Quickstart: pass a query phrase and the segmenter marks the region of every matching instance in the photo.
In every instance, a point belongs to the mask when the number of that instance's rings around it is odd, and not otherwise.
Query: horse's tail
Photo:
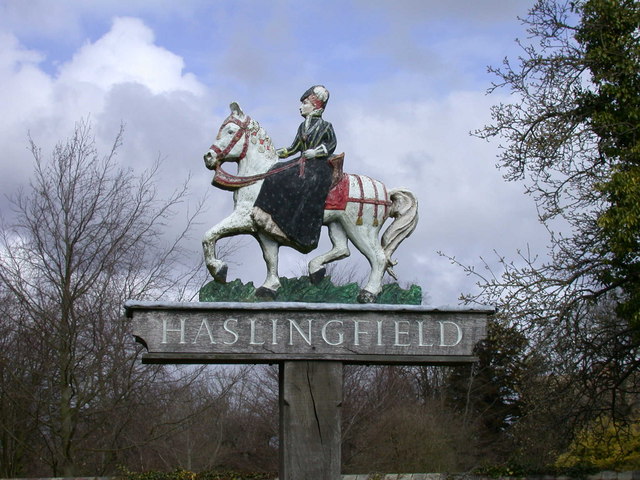
[[[389,214],[394,220],[385,231],[382,236],[381,243],[387,260],[386,271],[397,281],[397,277],[392,268],[397,262],[392,259],[391,256],[403,240],[410,236],[417,226],[418,218],[418,201],[415,195],[411,191],[404,189],[394,189],[389,192],[389,196],[392,202]]]

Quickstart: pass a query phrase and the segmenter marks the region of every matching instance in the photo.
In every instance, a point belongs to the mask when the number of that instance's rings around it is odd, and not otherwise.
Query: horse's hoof
[[[366,290],[361,290],[357,297],[357,301],[362,304],[373,303],[376,301],[377,295],[374,294]]]
[[[228,271],[228,267],[225,265],[213,275],[214,279],[217,283],[226,284],[226,280]]]
[[[326,268],[323,267],[317,271],[309,274],[309,279],[311,284],[316,285],[320,283],[322,281],[326,274]]]
[[[262,299],[267,300],[273,300],[276,298],[277,292],[278,291],[262,286],[255,291],[255,296]]]

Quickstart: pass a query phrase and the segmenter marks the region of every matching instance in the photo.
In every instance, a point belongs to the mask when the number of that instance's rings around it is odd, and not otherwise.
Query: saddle
[[[330,189],[325,202],[325,209],[330,210],[344,210],[346,207],[349,190],[349,182],[348,177],[343,171],[344,155],[346,154],[342,153],[331,157],[327,160],[333,169],[332,176],[332,181]]]
[[[343,168],[345,154],[344,152],[333,156],[328,159],[328,162],[331,166],[333,170],[332,174],[332,178],[331,189],[335,187],[342,179],[344,175]]]

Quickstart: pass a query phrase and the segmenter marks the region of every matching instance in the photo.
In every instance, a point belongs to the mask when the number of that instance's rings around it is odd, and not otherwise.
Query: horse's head
[[[227,161],[238,161],[243,159],[246,154],[249,144],[249,126],[251,120],[241,109],[237,103],[234,102],[230,105],[231,113],[223,123],[214,142],[208,151],[204,155],[205,166],[209,169],[215,169],[219,163]]]

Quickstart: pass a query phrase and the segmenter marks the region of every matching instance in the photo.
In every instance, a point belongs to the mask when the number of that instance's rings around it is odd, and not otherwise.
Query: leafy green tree
[[[586,118],[597,138],[598,160],[609,167],[608,177],[596,188],[603,196],[605,207],[598,220],[598,225],[603,242],[601,254],[606,258],[609,269],[601,278],[606,286],[620,288],[624,294],[620,300],[618,314],[628,319],[635,329],[640,329],[640,89],[640,41],[638,29],[640,25],[640,4],[631,0],[589,0],[582,8],[582,21],[576,33],[576,39],[584,47],[584,61],[590,73],[592,86],[580,96],[581,112]]]
[[[568,449],[557,458],[556,465],[563,468],[590,467],[600,470],[614,470],[621,471],[638,470],[640,466],[640,424],[637,419],[627,424],[618,424],[605,416],[597,419],[578,433]]]

